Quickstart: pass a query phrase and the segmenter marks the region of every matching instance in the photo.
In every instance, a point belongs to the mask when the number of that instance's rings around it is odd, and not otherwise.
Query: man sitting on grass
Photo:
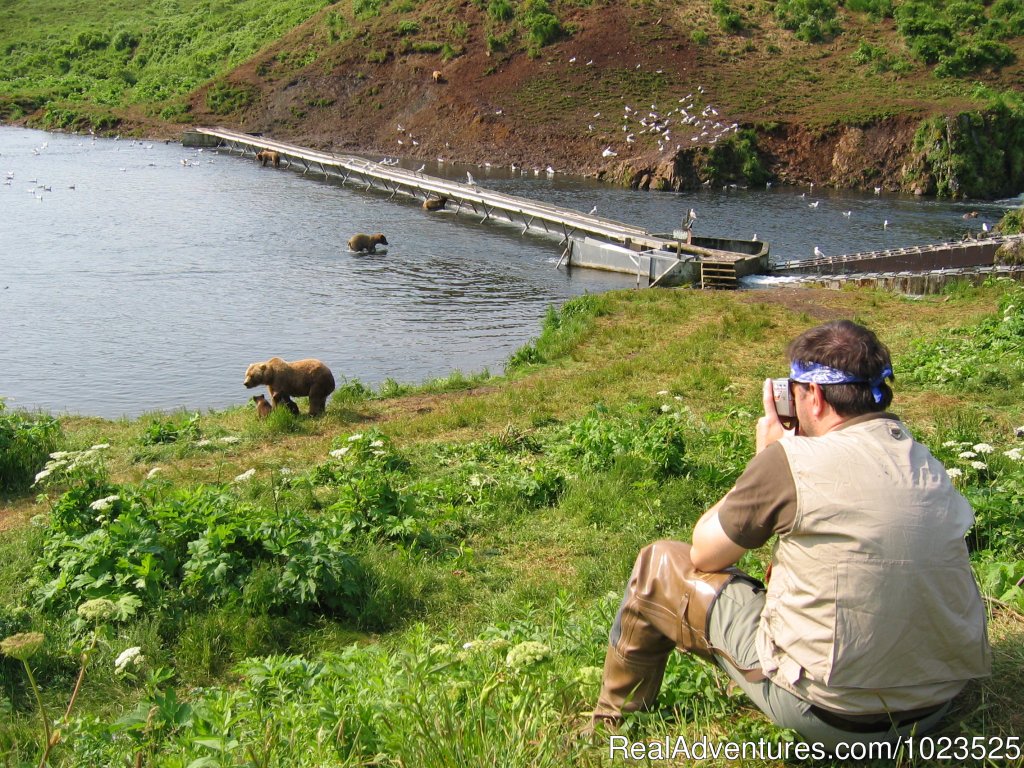
[[[925,733],[937,725],[967,681],[990,673],[990,659],[984,607],[971,570],[964,538],[974,520],[971,507],[952,485],[943,465],[886,410],[892,399],[890,353],[871,331],[846,320],[811,328],[795,340],[788,349],[797,426],[785,431],[775,408],[770,380],[763,387],[764,416],[756,424],[756,454],[732,489],[700,518],[693,532],[693,544],[663,540],[647,546],[638,557],[611,632],[601,693],[593,714],[594,723],[618,724],[624,712],[654,707],[669,654],[676,646],[719,664],[772,721],[832,750],[837,743],[895,741],[901,735]],[[733,567],[746,551],[763,545],[778,534],[765,585]]]

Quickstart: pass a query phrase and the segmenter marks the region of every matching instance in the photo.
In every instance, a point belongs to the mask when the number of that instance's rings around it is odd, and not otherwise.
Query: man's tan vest
[[[797,509],[792,531],[779,536],[756,644],[763,670],[774,682],[813,703],[848,714],[899,712],[941,703],[953,697],[969,679],[987,675],[991,667],[984,608],[970,568],[964,537],[974,520],[971,506],[952,486],[944,467],[894,419],[877,417],[815,438],[787,437],[782,440],[796,486]]]

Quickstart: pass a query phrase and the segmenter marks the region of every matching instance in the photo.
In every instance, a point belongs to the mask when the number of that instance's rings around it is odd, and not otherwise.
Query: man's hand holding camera
[[[760,453],[764,448],[797,429],[795,406],[790,383],[787,379],[778,380],[766,379],[763,385],[763,401],[764,415],[758,420],[756,430],[756,452]],[[781,410],[786,412],[780,416]],[[785,417],[786,423],[782,422]]]

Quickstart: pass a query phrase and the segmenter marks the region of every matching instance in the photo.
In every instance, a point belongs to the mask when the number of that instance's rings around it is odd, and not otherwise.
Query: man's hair
[[[843,371],[868,381],[877,379],[891,363],[889,350],[872,331],[848,320],[828,322],[804,332],[790,344],[787,353],[790,361],[806,365],[816,363]],[[892,403],[893,392],[884,379],[879,386],[883,398],[876,404],[870,383],[826,384],[822,386],[825,401],[841,416],[848,417],[885,410]]]

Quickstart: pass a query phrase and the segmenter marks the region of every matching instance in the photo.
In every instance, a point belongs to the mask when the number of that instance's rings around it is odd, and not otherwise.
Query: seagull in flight
[[[813,253],[816,258],[823,258],[826,256],[825,255],[821,249],[817,246],[815,246],[814,249]]]
[[[416,173],[422,173],[425,169],[425,164],[422,164],[416,171]]]
[[[592,215],[596,214],[597,210],[597,205],[593,206],[588,215]]]

